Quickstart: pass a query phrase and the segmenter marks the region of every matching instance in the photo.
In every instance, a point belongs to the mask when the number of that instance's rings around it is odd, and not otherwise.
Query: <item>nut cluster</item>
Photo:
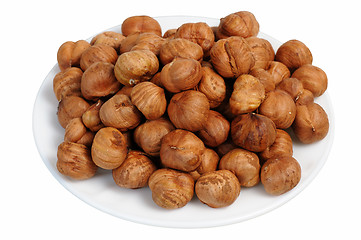
[[[168,209],[182,208],[196,195],[201,202],[213,208],[227,207],[237,200],[242,188],[249,188],[262,183],[266,192],[273,195],[284,194],[296,186],[301,178],[301,165],[293,156],[293,140],[289,132],[293,132],[300,142],[308,144],[319,141],[327,136],[329,125],[327,114],[314,100],[326,91],[328,81],[325,72],[312,64],[313,57],[307,46],[298,40],[291,40],[285,43],[276,51],[268,40],[257,37],[260,26],[254,15],[246,11],[240,11],[221,18],[219,26],[210,26],[203,22],[182,24],[178,29],[169,29],[162,35],[162,29],[156,19],[146,16],[134,16],[125,20],[121,27],[122,33],[108,31],[99,34],[90,41],[66,42],[60,46],[57,56],[60,71],[54,78],[54,93],[59,102],[57,115],[60,125],[65,129],[64,140],[59,146],[57,154],[57,167],[61,174],[76,179],[85,179],[95,176],[98,168],[110,170],[115,183],[118,187],[135,189],[149,186],[154,201],[158,206]]]

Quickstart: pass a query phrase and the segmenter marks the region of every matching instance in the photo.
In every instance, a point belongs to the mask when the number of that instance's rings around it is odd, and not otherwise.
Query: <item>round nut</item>
[[[82,97],[74,96],[68,96],[64,98],[59,102],[57,113],[59,124],[65,129],[70,120],[74,118],[81,117],[84,112],[90,107],[89,103],[85,101]]]
[[[86,49],[90,47],[90,44],[84,40],[80,40],[76,42],[69,41],[62,44],[58,50],[57,55],[57,59],[60,70],[62,71],[68,68],[73,67],[80,67],[80,60],[83,53]]]
[[[121,42],[120,49],[120,53],[122,53],[135,50],[148,50],[152,52],[156,55],[159,55],[160,49],[165,42],[166,40],[159,36],[153,33],[134,33],[130,35],[129,35]]]
[[[205,94],[209,101],[210,107],[211,108],[216,108],[222,103],[226,96],[226,87],[224,79],[218,74],[215,71],[208,67],[202,67],[202,77],[196,89],[204,94]]]
[[[64,97],[69,96],[82,96],[81,91],[81,80],[83,73],[81,69],[74,67],[70,67],[56,74],[53,80],[53,90],[58,101],[61,101]]]
[[[103,44],[98,44],[90,47],[85,50],[81,56],[80,63],[81,69],[84,71],[94,63],[99,62],[105,62],[110,63],[114,65],[117,60],[118,56],[116,50],[113,48],[107,45]]]
[[[280,62],[275,61],[271,61],[267,69],[266,70],[272,77],[274,81],[275,86],[277,86],[282,80],[290,77],[291,75],[290,71],[287,67],[287,66]]]
[[[290,156],[294,155],[293,154],[293,146],[292,139],[289,134],[285,131],[280,129],[276,129],[277,134],[274,143],[263,151],[259,153],[259,156],[262,166],[264,162],[265,162],[269,159],[275,157],[283,155]]]
[[[91,42],[90,43],[91,45],[104,44],[114,48],[117,52],[118,51],[121,43],[125,38],[126,37],[119,33],[112,31],[107,31],[99,34],[92,38]]]
[[[165,65],[173,61],[175,57],[187,58],[191,58],[200,61],[203,59],[203,52],[202,47],[197,44],[186,39],[179,38],[175,38],[168,41],[163,44],[160,50],[159,56],[161,61],[163,65]]]
[[[298,98],[303,94],[304,90],[302,83],[296,78],[287,78],[283,80],[278,84],[277,88],[286,92],[290,95],[295,102],[297,102]]]
[[[218,154],[213,150],[207,147],[201,156],[201,163],[194,171],[190,172],[190,174],[193,178],[195,181],[203,174],[209,172],[216,171],[218,166],[219,158]]]
[[[270,62],[274,60],[275,54],[274,50],[271,44],[268,40],[262,38],[254,37],[250,37],[245,39],[249,46],[250,46],[251,52],[255,60],[254,68],[260,68],[265,69],[269,66]]]
[[[139,16],[133,16],[128,18],[124,20],[121,26],[122,35],[127,36],[133,33],[140,32],[138,33],[150,32],[155,34],[159,36],[162,36],[162,32],[161,27],[157,20],[151,17],[143,15]]]
[[[98,131],[100,128],[104,127],[104,125],[101,121],[99,114],[100,109],[103,103],[103,101],[102,100],[98,100],[98,101],[90,106],[82,115],[82,121],[85,126],[89,129],[94,132]]]
[[[88,147],[91,147],[92,142],[94,137],[94,133],[88,130],[87,130],[82,121],[81,118],[72,118],[74,119],[70,120],[65,129],[64,140],[66,142],[71,142],[83,144]]]

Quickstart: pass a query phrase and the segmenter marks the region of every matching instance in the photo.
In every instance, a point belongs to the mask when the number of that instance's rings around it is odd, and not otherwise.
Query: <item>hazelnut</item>
[[[275,54],[274,50],[271,44],[268,40],[262,38],[254,37],[250,37],[245,39],[249,46],[250,46],[251,52],[255,60],[254,68],[260,68],[265,69],[269,66],[270,62],[274,60]]]
[[[242,187],[250,187],[254,186],[258,184],[260,180],[259,176],[260,166],[259,160],[258,156],[254,153],[240,148],[237,148],[232,150],[222,157],[219,163],[219,169],[229,170],[234,173],[237,177]]]
[[[328,81],[326,73],[320,68],[312,65],[310,64],[305,64],[297,69],[292,75],[292,78],[297,78],[302,84],[304,88],[312,92],[315,98],[316,97],[321,96],[326,90],[327,89]]]
[[[171,39],[164,43],[161,48],[159,53],[160,61],[161,61],[163,65],[165,65],[171,62],[172,62],[175,57],[187,58],[191,58],[200,61],[203,59],[203,52],[202,47],[197,44],[186,39],[178,38],[174,39]]]
[[[151,17],[142,15],[140,16],[133,16],[128,18],[124,20],[121,26],[121,30],[124,36],[127,36],[133,33],[140,32],[138,33],[150,32],[155,34],[159,36],[162,36],[162,32],[161,27],[157,20]]]
[[[88,67],[84,73],[81,80],[81,90],[82,94],[86,99],[91,100],[95,100],[99,98],[99,97],[103,97],[114,94],[120,89],[121,85],[116,79],[114,73],[114,65],[110,63],[102,62],[97,62]]]
[[[292,139],[289,134],[285,131],[281,129],[276,129],[277,135],[276,133],[276,138],[273,144],[265,149],[265,150],[259,153],[259,157],[262,164],[271,158],[283,155],[290,156],[294,155],[293,154],[293,146]]]
[[[82,121],[85,126],[89,129],[94,132],[98,131],[100,128],[104,127],[103,123],[101,121],[99,114],[100,109],[103,103],[103,101],[102,100],[98,100],[98,101],[90,106],[82,115]]]
[[[329,129],[329,122],[327,114],[323,108],[318,104],[313,102],[306,105],[297,105],[297,110],[296,117],[292,125],[292,128],[297,138],[303,143],[312,143],[321,140],[326,137]]]
[[[217,146],[216,150],[218,155],[221,157],[222,157],[226,154],[232,150],[236,148],[238,148],[239,147],[235,144],[233,142],[230,136],[226,141],[218,146]]]
[[[94,137],[94,133],[88,130],[87,130],[82,121],[81,118],[72,118],[74,119],[70,120],[65,129],[64,141],[67,142],[71,142],[83,144],[88,147],[91,147],[92,142]]]
[[[239,146],[247,150],[255,152],[261,152],[274,143],[276,136],[276,127],[273,121],[267,117],[259,114],[252,113],[248,113],[237,116],[232,122],[231,125],[231,136],[234,143]]]
[[[140,111],[134,106],[129,97],[123,94],[117,94],[112,97],[103,104],[100,109],[99,114],[100,118],[102,122],[105,126],[113,127],[118,129],[121,131],[126,131],[134,128],[140,124],[142,115]]]
[[[211,108],[215,108],[219,106],[225,98],[226,96],[226,87],[224,79],[218,74],[215,71],[208,67],[202,67],[202,77],[196,89],[204,94],[205,94],[209,101],[210,107]]]
[[[202,93],[197,91],[191,90],[181,92],[174,95],[171,99],[169,103],[167,112],[170,119],[176,128],[180,128],[188,130],[193,132],[201,130],[204,126],[207,120],[210,108],[208,98]]]
[[[148,183],[150,189],[152,193],[152,198],[155,203],[159,206],[166,209],[175,209],[183,207],[192,199],[194,192],[194,181],[190,174],[181,172],[174,170],[165,168],[156,170],[150,177]]]
[[[125,85],[129,85],[131,86],[135,85],[140,82],[146,81],[151,79],[154,74],[158,71],[159,65],[158,59],[156,55],[152,52],[148,50],[135,50],[133,51],[127,52],[120,55],[115,65],[114,72],[116,77],[119,82]]]
[[[292,124],[295,118],[296,114],[296,105],[291,96],[286,92],[282,90],[276,89],[276,90],[268,92],[267,96],[259,108],[259,113],[271,119],[275,124],[276,128],[285,129],[289,128]]]
[[[305,44],[298,40],[289,40],[281,45],[277,51],[276,53],[275,60],[280,62],[286,65],[289,69],[292,72],[303,65],[308,64],[312,64],[313,59],[312,54],[308,47]]]
[[[81,117],[84,112],[89,108],[90,104],[81,97],[75,96],[67,96],[62,99],[59,103],[57,113],[58,120],[60,124],[64,129],[69,122],[69,121],[74,118]]]
[[[249,75],[251,75],[258,79],[263,85],[265,89],[265,93],[269,92],[275,89],[275,84],[274,80],[272,76],[269,72],[262,68],[253,68],[249,73]]]
[[[148,50],[152,52],[156,55],[159,55],[160,50],[161,46],[165,43],[165,39],[153,33],[135,33],[126,37],[122,42],[120,46],[120,53],[122,53],[135,50]]]
[[[275,61],[271,61],[267,69],[266,70],[272,77],[274,81],[275,86],[277,86],[282,80],[290,77],[290,71],[287,67],[287,66],[280,62]]]
[[[80,59],[82,54],[86,49],[90,47],[90,44],[84,40],[80,40],[76,42],[68,41],[62,44],[58,50],[57,55],[57,60],[60,70],[62,71],[68,68],[73,67],[80,67]]]
[[[314,96],[312,92],[306,89],[303,90],[303,91],[298,97],[295,101],[296,105],[306,105],[313,102],[314,100]]]
[[[228,15],[225,17],[220,19],[220,23],[216,32],[218,40],[232,36],[240,36],[245,38],[255,36],[257,36],[259,29],[259,24],[255,17],[251,12],[245,11],[240,11]]]
[[[88,179],[94,176],[96,172],[98,167],[94,163],[91,158],[91,155],[89,150],[85,145],[71,142],[63,142],[58,146],[57,155],[57,161],[56,165],[59,172],[64,175],[71,177],[71,178],[80,180],[83,179]]]
[[[116,94],[116,95],[123,94],[129,97],[129,99],[133,88],[133,86],[123,86]]]
[[[175,34],[177,30],[178,29],[169,29],[163,34],[163,38],[168,39],[173,39]]]
[[[222,76],[226,78],[235,78],[242,74],[248,73],[254,65],[255,61],[250,48],[248,44],[243,37],[230,37],[226,39],[221,39],[214,44],[210,52],[210,57],[213,65],[217,72]]]
[[[151,82],[160,87],[164,88],[164,87],[161,81],[161,72],[159,72],[155,74],[150,81]]]
[[[146,118],[151,120],[160,118],[166,111],[167,103],[165,96],[164,89],[150,82],[143,82],[133,86],[130,97],[132,102],[143,114]]]
[[[289,191],[295,187],[299,183],[301,176],[301,168],[297,160],[290,156],[285,156],[283,155],[278,157],[274,157],[266,161],[262,167],[260,173],[261,181],[267,193],[274,195],[280,195]]]
[[[56,74],[53,80],[53,90],[58,101],[61,101],[63,97],[70,96],[82,96],[80,88],[81,80],[83,73],[81,69],[74,67],[70,67]]]
[[[206,145],[210,147],[216,147],[221,144],[227,140],[230,129],[230,124],[227,119],[226,119],[219,113],[215,111],[211,110],[210,109],[208,116],[208,118],[204,125],[203,129],[200,130],[197,135],[204,143]]]
[[[199,177],[195,185],[195,192],[197,196],[202,203],[206,204],[210,207],[215,208],[219,208],[228,206],[232,204],[238,197],[240,193],[241,187],[239,182],[237,178],[231,171],[227,170],[219,170],[215,171],[206,173]]]
[[[216,171],[218,166],[219,158],[218,154],[213,150],[209,148],[206,148],[201,156],[201,163],[194,171],[190,172],[190,174],[193,178],[195,181],[203,174],[209,172]]]
[[[201,64],[197,61],[193,59],[179,58],[177,57],[171,62],[165,65],[162,70],[160,77],[161,83],[169,92],[176,93],[186,90],[192,89],[198,84],[202,77],[202,71]]]
[[[231,96],[229,100],[229,104],[232,114],[237,115],[245,113],[251,112],[257,109],[265,98],[265,89],[262,83],[256,78],[251,75],[243,74],[237,78],[234,84],[233,91]]]
[[[193,171],[200,165],[201,161],[201,156],[206,148],[203,143],[194,133],[181,129],[177,129],[172,131],[163,137],[161,144],[160,153],[160,157],[162,164],[166,167],[188,172]]]
[[[277,88],[286,92],[290,95],[295,102],[297,101],[299,97],[303,94],[304,90],[302,83],[296,78],[287,78],[283,80],[278,84]]]
[[[138,151],[129,151],[125,160],[119,167],[112,170],[112,175],[115,182],[118,186],[125,188],[135,189],[140,188],[147,186],[149,178],[156,169],[156,167],[152,161],[142,152]]]
[[[91,149],[91,155],[93,160],[96,165],[104,169],[113,169],[118,167],[122,164],[126,157],[128,151],[125,139],[120,131],[112,127],[104,127],[98,131],[95,135]]]
[[[91,45],[104,44],[114,48],[117,52],[118,51],[121,43],[125,38],[126,37],[119,33],[112,31],[107,31],[99,34],[92,38],[91,42],[90,43]]]
[[[110,63],[114,65],[117,60],[118,56],[116,50],[113,48],[107,45],[103,44],[98,44],[90,47],[85,50],[82,55],[80,61],[80,65],[82,70],[84,71],[94,63],[99,62],[105,62]]]

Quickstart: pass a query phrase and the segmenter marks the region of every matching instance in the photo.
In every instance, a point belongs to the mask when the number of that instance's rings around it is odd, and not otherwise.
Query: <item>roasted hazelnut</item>
[[[180,129],[176,129],[164,136],[161,143],[160,154],[160,158],[163,165],[167,167],[187,172],[193,171],[200,165],[201,161],[201,156],[206,148],[203,143],[194,133],[184,130]]]
[[[272,76],[269,72],[262,68],[253,68],[249,73],[249,75],[251,75],[258,79],[263,85],[266,93],[275,89],[275,84],[274,80]]]
[[[114,94],[120,89],[121,85],[115,77],[114,72],[114,65],[110,63],[102,62],[97,62],[88,67],[84,73],[81,80],[81,90],[82,94],[86,99],[91,100],[95,100],[101,97],[109,96]]]
[[[197,91],[191,90],[181,92],[174,95],[171,99],[169,103],[167,112],[170,119],[176,128],[180,128],[188,130],[193,132],[201,130],[204,126],[207,120],[210,108],[208,98],[202,93]]]
[[[125,139],[120,131],[112,127],[104,127],[98,131],[95,135],[91,149],[91,155],[93,160],[96,165],[104,169],[113,169],[118,167],[122,164],[126,157],[128,151]]]
[[[135,50],[147,50],[152,51],[155,55],[159,55],[160,50],[161,46],[165,43],[166,40],[159,36],[153,33],[135,33],[128,36],[121,42],[120,49],[120,53],[122,53]]]
[[[245,113],[251,112],[257,109],[265,98],[265,89],[262,83],[256,78],[251,75],[243,74],[237,78],[234,84],[233,91],[231,96],[229,100],[229,104],[232,114],[237,115]]]
[[[277,86],[282,80],[290,77],[290,71],[287,67],[287,66],[280,62],[275,61],[271,61],[267,69],[266,70],[272,77],[274,81],[275,86]]]
[[[209,101],[210,107],[211,108],[215,108],[220,105],[225,98],[226,96],[226,87],[224,79],[218,74],[215,71],[208,67],[202,67],[202,77],[196,89],[204,94],[205,94]]]
[[[203,59],[203,52],[202,47],[195,43],[188,40],[187,39],[177,38],[178,39],[173,39],[169,40],[163,44],[160,50],[159,56],[161,61],[163,65],[165,65],[171,62],[172,62],[175,57],[187,58],[191,58],[200,61]]]
[[[327,89],[328,81],[326,73],[320,68],[312,65],[310,64],[305,64],[297,69],[292,75],[292,78],[297,78],[302,84],[304,88],[312,92],[315,98],[316,97],[321,96],[326,90]]]
[[[195,181],[203,174],[209,172],[216,171],[218,166],[219,158],[218,154],[213,150],[209,148],[206,148],[201,156],[201,163],[194,171],[190,172],[190,174],[193,178]]]
[[[289,40],[281,45],[278,49],[276,53],[275,60],[280,62],[286,65],[289,69],[292,72],[303,65],[308,64],[312,64],[313,59],[312,54],[308,47],[305,44],[298,40]]]
[[[118,167],[112,170],[112,175],[115,182],[118,186],[125,188],[135,189],[140,188],[147,186],[149,178],[156,169],[155,165],[147,155],[142,152],[138,151],[129,151],[126,158],[122,164]]]
[[[314,100],[314,96],[312,92],[306,89],[303,90],[303,91],[298,97],[295,101],[296,105],[306,105],[313,102]]]
[[[238,12],[232,13],[225,17],[220,19],[220,23],[218,27],[217,33],[217,38],[220,39],[226,38],[232,36],[240,36],[245,38],[254,36],[258,36],[257,35],[259,31],[259,24],[255,17],[251,12],[245,11],[240,11]]]
[[[90,44],[84,40],[80,40],[76,42],[69,41],[62,44],[58,50],[57,55],[57,60],[60,70],[62,71],[68,68],[73,67],[80,67],[80,59],[82,54],[86,49],[90,47]]]
[[[85,126],[89,129],[94,132],[98,131],[100,128],[104,127],[103,123],[101,121],[99,114],[100,109],[103,103],[103,101],[102,100],[98,100],[98,101],[90,106],[82,115],[82,121]]]
[[[164,87],[161,81],[161,77],[159,76],[161,76],[161,72],[159,72],[155,74],[150,81],[151,82],[160,87],[164,88]]]
[[[90,151],[85,145],[71,142],[63,142],[58,146],[57,155],[57,161],[56,165],[59,172],[64,175],[71,177],[71,178],[80,180],[84,179],[88,179],[94,176],[96,172],[98,167],[93,163],[91,156]]]
[[[217,112],[212,110],[210,110],[208,116],[208,118],[202,129],[197,133],[198,137],[204,142],[204,144],[210,147],[216,147],[221,144],[227,140],[230,129],[230,124],[227,119]]]
[[[254,37],[250,37],[245,39],[249,46],[250,46],[251,52],[255,60],[254,68],[260,68],[265,69],[269,66],[270,62],[274,60],[275,54],[274,50],[271,44],[268,40],[262,38]]]
[[[231,136],[234,143],[239,146],[247,150],[255,152],[259,152],[264,151],[268,147],[274,143],[276,136],[276,127],[273,121],[267,117],[259,114],[250,113],[240,115],[233,120],[231,124]]]
[[[84,71],[94,63],[99,62],[105,62],[110,63],[114,65],[117,60],[118,56],[116,50],[113,48],[107,45],[103,44],[98,44],[90,47],[85,50],[82,55],[80,61],[80,65],[82,70]]]
[[[175,209],[183,207],[193,198],[194,190],[194,181],[190,174],[178,171],[171,169],[167,169],[165,168],[156,170],[150,177],[148,183],[150,189],[152,193],[152,198],[155,203],[159,206],[166,209]]]
[[[114,70],[115,75],[118,81],[123,84],[133,86],[140,82],[146,81],[151,79],[154,74],[158,71],[159,66],[159,62],[157,56],[152,52],[148,50],[135,50],[121,54],[116,62]]]
[[[58,101],[61,101],[63,97],[70,96],[82,96],[80,88],[81,84],[81,80],[83,73],[81,69],[74,67],[70,67],[56,74],[53,80],[53,90]]]
[[[277,88],[286,92],[290,95],[295,102],[297,101],[301,94],[302,95],[304,91],[304,89],[302,83],[296,78],[287,78],[283,80],[278,84]]]
[[[217,72],[222,76],[226,78],[235,78],[242,74],[247,74],[254,65],[255,61],[250,48],[248,44],[243,37],[230,37],[225,39],[218,40],[213,46],[210,52],[210,57],[213,65]]]
[[[163,34],[163,38],[168,39],[173,39],[176,31],[178,30],[176,29],[169,29]]]
[[[67,142],[71,142],[83,144],[88,147],[90,147],[92,143],[94,137],[94,133],[88,130],[87,130],[82,121],[81,118],[72,118],[74,119],[70,120],[65,129],[64,141]]]
[[[129,97],[129,99],[133,88],[133,86],[123,86],[116,94],[116,95],[123,94]]]
[[[276,138],[273,144],[265,149],[265,150],[259,153],[259,157],[262,164],[271,158],[283,155],[290,156],[294,155],[293,154],[293,146],[292,139],[289,134],[285,131],[281,129],[276,129],[277,135],[276,133]]]
[[[219,169],[229,170],[234,173],[237,177],[242,187],[250,187],[254,186],[258,184],[260,180],[259,176],[260,166],[259,160],[258,156],[254,153],[243,149],[238,148],[232,150],[222,157],[219,163]]]
[[[118,129],[121,131],[126,131],[134,128],[140,124],[142,115],[140,111],[134,106],[129,97],[123,94],[117,94],[112,97],[103,104],[100,109],[99,114],[100,118],[102,122],[105,126],[113,127]]]
[[[219,208],[228,206],[235,202],[238,197],[240,193],[241,187],[239,182],[237,178],[231,171],[227,170],[219,170],[215,171],[206,173],[199,177],[195,185],[195,192],[198,198],[202,203],[206,204],[210,207],[215,208]]]
[[[164,89],[150,82],[143,82],[134,86],[131,92],[130,98],[132,102],[143,114],[147,119],[151,120],[160,118],[166,111],[167,103],[165,96]]]
[[[298,105],[297,110],[296,117],[292,125],[292,128],[297,138],[303,143],[307,143],[307,144],[319,141],[326,137],[329,129],[329,122],[327,114],[323,108],[318,104],[313,102],[306,105]]]
[[[229,152],[234,149],[238,148],[239,147],[235,144],[233,142],[230,136],[226,141],[218,146],[217,146],[216,150],[218,155],[221,157],[222,157]]]
[[[297,160],[290,156],[285,156],[283,155],[278,157],[274,157],[266,161],[262,167],[260,173],[261,181],[267,193],[274,195],[280,195],[285,193],[289,191],[295,187],[299,183],[301,176],[301,168]]]
[[[84,112],[89,108],[90,104],[81,97],[75,96],[67,96],[62,99],[59,103],[57,113],[58,120],[60,124],[64,129],[69,122],[69,121],[74,118],[81,117]]]
[[[276,90],[268,92],[267,96],[259,107],[259,113],[271,119],[275,124],[276,128],[285,129],[289,128],[292,124],[295,118],[296,114],[296,105],[291,96],[286,92],[282,90],[276,89]]]
[[[135,16],[129,17],[122,22],[121,29],[122,33],[125,37],[133,33],[140,32],[138,33],[150,32],[155,34],[159,36],[162,36],[162,32],[161,27],[157,20],[151,17],[142,15],[140,16]]]
[[[91,45],[104,44],[114,48],[117,52],[118,51],[121,43],[125,38],[126,37],[119,33],[112,31],[107,31],[99,34],[92,38],[91,42],[90,43]]]
[[[160,154],[161,142],[164,136],[175,129],[172,123],[168,120],[164,118],[160,118],[155,120],[149,120],[142,124],[137,127],[134,132],[134,140],[143,151],[152,156],[159,156]]]
[[[198,61],[193,59],[179,58],[177,57],[171,62],[165,65],[162,70],[160,77],[161,83],[169,92],[176,93],[183,91],[192,89],[198,84],[202,77],[202,70],[201,65]]]

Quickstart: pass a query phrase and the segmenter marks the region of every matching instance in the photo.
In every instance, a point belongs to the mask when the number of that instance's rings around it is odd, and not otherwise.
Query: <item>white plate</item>
[[[174,210],[166,210],[159,207],[152,201],[150,188],[133,190],[120,188],[114,183],[110,171],[98,170],[96,176],[88,180],[76,181],[62,175],[56,169],[56,159],[57,146],[63,141],[64,129],[58,124],[56,112],[58,103],[53,93],[52,82],[55,75],[59,70],[57,63],[51,70],[40,87],[33,109],[33,133],[38,150],[45,164],[52,174],[63,186],[80,199],[92,206],[100,210],[123,219],[140,223],[157,226],[181,228],[191,228],[220,226],[243,221],[263,214],[282,205],[300,193],[315,177],[326,161],[331,147],[334,135],[334,116],[330,98],[327,92],[316,100],[327,112],[330,122],[330,129],[326,138],[319,142],[307,146],[294,141],[294,156],[300,163],[302,170],[302,176],[298,185],[289,192],[277,197],[266,194],[261,184],[249,189],[242,188],[240,196],[231,206],[219,209],[213,209],[203,204],[195,197],[185,207]],[[156,17],[162,27],[163,33],[168,29],[178,27],[185,22],[205,22],[211,26],[217,26],[220,20],[210,18],[182,16],[175,16],[171,17]],[[270,41],[276,51],[282,43],[265,34],[260,33],[259,37],[265,38]],[[107,30],[121,32],[120,25]]]

